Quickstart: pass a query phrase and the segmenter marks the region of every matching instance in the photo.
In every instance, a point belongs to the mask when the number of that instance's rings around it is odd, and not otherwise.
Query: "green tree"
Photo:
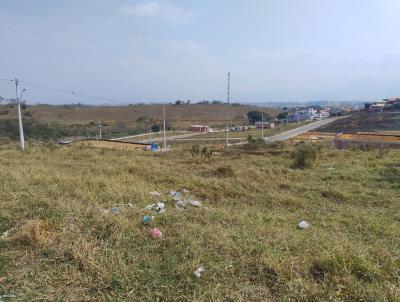
[[[151,127],[151,131],[154,132],[158,132],[162,129],[161,128],[160,124],[153,124]]]
[[[247,114],[248,119],[251,124],[255,124],[257,122],[262,121],[262,117],[264,117],[264,120],[268,120],[270,119],[270,115],[266,113],[259,111],[249,111]]]
[[[288,111],[285,111],[280,113],[277,115],[278,120],[279,119],[283,119],[287,118],[288,114]]]

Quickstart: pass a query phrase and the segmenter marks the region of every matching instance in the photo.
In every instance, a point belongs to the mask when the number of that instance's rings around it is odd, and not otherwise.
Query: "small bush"
[[[269,144],[262,139],[263,138],[257,138],[259,139],[253,138],[250,134],[247,139],[248,143],[244,145],[243,146],[242,148],[246,150],[252,150],[250,151],[258,150],[261,148],[265,147]]]
[[[202,159],[211,159],[212,153],[213,151],[209,149],[209,148],[205,146],[205,147],[202,148],[202,150],[201,155]]]
[[[293,161],[294,159],[293,165],[294,167],[299,169],[312,168],[315,164],[319,158],[321,153],[321,149],[322,149],[320,145],[308,144],[301,144],[300,146],[299,144],[293,154]]]
[[[202,148],[197,144],[195,145],[193,145],[190,150],[189,150],[193,159],[202,159],[200,160],[210,159],[212,155],[213,151],[211,150],[207,147],[206,146]]]
[[[378,152],[377,157],[378,159],[382,159],[388,155],[389,154],[389,150],[385,149],[379,149]]]
[[[217,177],[231,177],[235,176],[235,172],[232,167],[228,165],[224,165],[217,168],[213,171],[213,175]]]
[[[197,143],[196,145],[193,145],[190,150],[191,155],[193,159],[195,159],[199,157],[200,153],[200,147]]]

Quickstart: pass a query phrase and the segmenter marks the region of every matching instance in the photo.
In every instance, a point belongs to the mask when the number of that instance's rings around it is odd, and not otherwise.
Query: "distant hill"
[[[40,122],[49,123],[55,123],[63,125],[84,124],[101,121],[110,124],[114,124],[118,122],[122,122],[130,126],[136,124],[146,122],[154,122],[162,120],[163,114],[163,105],[147,105],[116,106],[88,106],[66,105],[57,106],[45,105],[29,106],[26,110],[30,112],[29,116]],[[230,120],[246,122],[247,118],[247,111],[256,110],[264,111],[274,117],[280,110],[270,108],[241,105],[207,104],[186,104],[184,105],[165,105],[166,111],[166,118],[169,123],[177,126],[182,125],[182,126],[194,123],[220,123],[226,121],[226,115],[228,112]],[[16,114],[15,108],[9,108],[10,115]]]

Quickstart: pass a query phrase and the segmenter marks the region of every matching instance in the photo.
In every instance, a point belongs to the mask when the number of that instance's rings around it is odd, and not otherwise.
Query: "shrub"
[[[209,148],[205,146],[205,147],[202,148],[201,155],[202,159],[210,159],[212,155],[212,153],[213,151],[209,149]]]
[[[248,143],[244,145],[243,144],[243,149],[248,150],[257,150],[268,145],[269,144],[262,139],[263,138],[257,138],[259,139],[253,138],[250,134],[247,139]]]
[[[151,131],[154,132],[158,132],[162,129],[161,128],[160,124],[153,124],[151,127]]]
[[[199,159],[199,158],[203,160],[211,158],[213,151],[211,150],[207,147],[206,146],[202,148],[197,144],[191,147],[190,152],[193,159]]]
[[[228,165],[224,165],[219,167],[214,170],[213,171],[213,175],[217,177],[231,177],[235,176],[235,172],[232,167]]]
[[[318,160],[321,153],[321,147],[320,145],[310,144],[300,144],[302,145],[298,145],[296,149],[293,153],[293,159],[294,161],[293,166],[296,168],[302,169],[307,168],[312,168]]]
[[[197,143],[196,145],[193,145],[190,150],[190,152],[193,159],[194,157],[194,159],[199,157],[200,153],[200,147]]]

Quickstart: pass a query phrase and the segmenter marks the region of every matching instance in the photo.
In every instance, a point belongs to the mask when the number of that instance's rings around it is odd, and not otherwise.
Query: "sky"
[[[94,98],[36,87],[21,83],[21,88],[27,88],[23,98],[30,102],[51,103],[114,103],[163,102],[179,100],[227,100],[227,72],[231,71],[231,101],[236,102],[343,100],[369,100],[400,95],[400,0],[201,0],[138,1],[120,0],[0,0],[0,79],[18,78],[27,82],[103,97]],[[7,98],[14,97],[15,87],[7,81],[0,81],[0,96]]]

